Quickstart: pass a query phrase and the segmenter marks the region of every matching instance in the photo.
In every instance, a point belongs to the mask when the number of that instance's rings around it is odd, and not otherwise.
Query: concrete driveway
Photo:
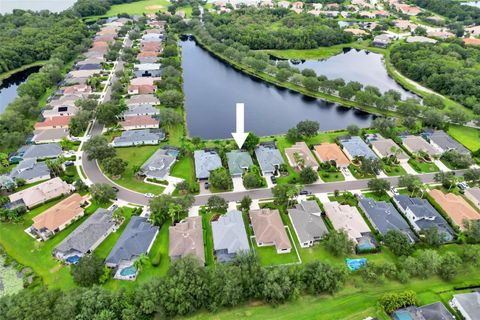
[[[242,177],[234,177],[232,178],[233,184],[233,192],[239,192],[246,191],[246,189],[243,184],[243,180]]]

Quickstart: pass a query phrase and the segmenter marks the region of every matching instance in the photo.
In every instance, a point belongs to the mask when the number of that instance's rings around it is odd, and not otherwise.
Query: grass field
[[[408,162],[414,170],[420,173],[429,173],[436,172],[440,171],[438,167],[433,163],[419,162],[413,159],[409,159]]]
[[[330,172],[322,170],[318,170],[320,171],[318,173],[322,181],[327,182],[344,181],[345,179],[344,175],[339,171],[335,172]]]
[[[457,126],[451,125],[448,132],[451,136],[462,144],[470,150],[473,151],[477,151],[480,147],[480,130],[473,128],[461,126]]]
[[[141,1],[137,1],[129,3],[125,3],[116,5],[112,5],[110,10],[105,14],[101,17],[111,16],[115,16],[122,13],[127,13],[131,15],[140,15],[144,13],[154,13],[160,11],[166,11],[166,8],[171,4],[166,0],[145,0]],[[88,19],[95,19],[101,16],[92,16]]]
[[[211,220],[215,214],[211,212],[207,212],[204,208],[201,211],[202,220],[203,234],[204,243],[205,257],[205,263],[208,267],[215,263],[213,238]]]

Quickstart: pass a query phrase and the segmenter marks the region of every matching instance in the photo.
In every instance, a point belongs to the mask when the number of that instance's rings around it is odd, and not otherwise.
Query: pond
[[[382,59],[383,55],[363,50],[345,48],[342,53],[323,60],[300,60],[290,61],[291,65],[301,70],[308,68],[315,70],[318,75],[324,75],[330,80],[341,78],[347,81],[357,81],[365,85],[370,85],[378,87],[382,93],[391,89],[399,91],[403,98],[408,97],[415,97],[415,95],[401,87],[394,79],[389,76]]]
[[[17,90],[18,86],[25,82],[29,75],[36,72],[40,69],[40,66],[36,66],[16,73],[8,78],[3,80],[0,85],[0,113],[2,113],[9,103],[13,101],[17,96]]]
[[[23,1],[15,0],[1,0],[0,10],[0,14],[11,13],[15,9],[30,10],[35,11],[48,10],[52,12],[60,12],[67,9],[73,5],[76,0],[21,0]]]
[[[460,3],[463,5],[473,6],[479,8],[480,8],[480,1],[475,1],[477,2],[466,2]]]
[[[197,136],[207,139],[231,138],[231,132],[235,131],[235,103],[240,102],[245,103],[245,130],[260,136],[285,133],[288,129],[296,125],[299,121],[307,119],[318,121],[322,131],[342,129],[353,123],[361,127],[368,127],[374,117],[370,114],[354,109],[342,107],[322,100],[309,98],[297,93],[252,78],[224,63],[217,59],[189,38],[181,41],[182,53],[182,63],[184,78],[184,88],[186,99],[187,125],[190,136]]]

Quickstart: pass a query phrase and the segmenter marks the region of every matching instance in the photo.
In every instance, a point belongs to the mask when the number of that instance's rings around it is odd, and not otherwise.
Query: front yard
[[[415,159],[410,159],[409,158],[408,163],[413,169],[419,173],[431,173],[440,171],[438,167],[432,162],[421,162]]]

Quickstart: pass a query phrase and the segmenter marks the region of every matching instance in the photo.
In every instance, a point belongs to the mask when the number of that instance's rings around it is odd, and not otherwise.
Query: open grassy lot
[[[166,9],[169,5],[169,2],[166,0],[145,0],[141,1],[137,1],[129,3],[125,3],[116,5],[112,5],[110,10],[106,14],[101,16],[115,16],[121,13],[127,13],[131,15],[140,15],[144,13],[154,13],[160,11],[166,11]]]
[[[114,182],[128,189],[142,193],[147,193],[160,194],[164,189],[163,187],[143,182],[143,178],[137,178],[135,174],[135,170],[141,167],[145,162],[159,147],[157,146],[138,146],[138,147],[116,148],[118,157],[128,162],[127,168],[120,178]]]
[[[451,136],[462,144],[470,150],[473,151],[480,149],[480,130],[473,128],[461,126],[457,126],[451,125],[448,132]]]
[[[32,218],[40,214],[62,200],[58,199],[40,206],[28,212],[23,221],[19,223],[0,223],[0,243],[11,257],[20,263],[31,268],[43,279],[43,283],[50,287],[67,289],[75,286],[69,272],[69,267],[61,264],[56,260],[51,255],[54,248],[86,219],[90,213],[100,206],[104,207],[108,207],[110,203],[104,205],[92,204],[92,208],[87,208],[86,215],[69,226],[45,242],[38,242],[23,231],[32,224]]]

